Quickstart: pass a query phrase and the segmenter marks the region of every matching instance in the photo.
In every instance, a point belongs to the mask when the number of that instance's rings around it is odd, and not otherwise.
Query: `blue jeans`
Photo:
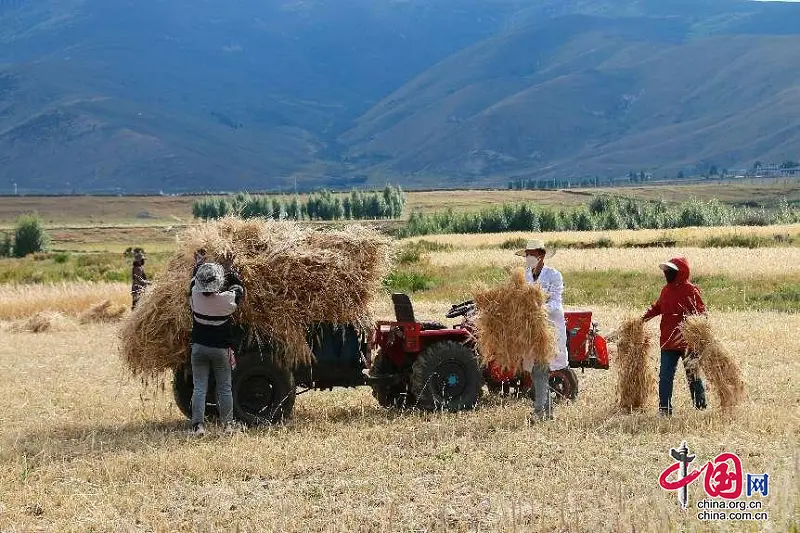
[[[216,383],[217,399],[220,416],[223,423],[229,423],[233,421],[233,403],[231,383],[232,375],[228,354],[228,349],[207,347],[199,344],[192,344],[191,359],[193,378],[192,415],[192,425],[203,423],[205,416],[205,409],[208,386],[209,373],[213,370]]]
[[[551,397],[549,383],[549,364],[539,365],[534,366],[531,372],[534,390],[533,409],[533,414],[536,418],[543,419],[548,419],[552,417]]]
[[[672,414],[673,407],[671,401],[673,391],[674,379],[677,368],[678,360],[684,358],[684,352],[681,350],[661,350],[659,377],[659,411],[665,414]],[[706,409],[706,404],[705,391],[703,382],[696,373],[686,366],[686,359],[684,359],[684,367],[691,396],[694,404],[697,409]]]

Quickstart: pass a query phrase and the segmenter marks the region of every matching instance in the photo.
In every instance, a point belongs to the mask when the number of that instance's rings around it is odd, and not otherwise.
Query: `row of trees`
[[[716,200],[704,201],[694,199],[673,206],[662,201],[648,201],[608,195],[601,195],[593,199],[587,206],[559,209],[540,207],[530,203],[508,204],[471,213],[457,213],[451,210],[427,215],[414,211],[405,227],[400,230],[400,236],[406,237],[440,233],[490,233],[512,231],[530,231],[534,232],[636,229],[660,229],[701,226],[764,225],[800,222],[800,210],[790,207],[785,201],[779,209],[771,211],[760,209],[731,207]]]
[[[643,170],[636,172],[629,172],[624,179],[620,178],[602,178],[598,176],[578,178],[546,178],[516,179],[508,182],[508,189],[514,190],[568,189],[574,187],[581,188],[588,188],[606,186],[613,186],[620,183],[643,183],[653,179],[653,174]]]
[[[214,219],[230,215],[236,215],[246,218],[260,217],[276,219],[305,220],[322,220],[326,221],[341,220],[395,219],[402,215],[406,202],[406,194],[401,188],[388,185],[381,191],[363,191],[355,190],[348,194],[336,194],[326,189],[310,195],[303,201],[295,197],[288,198],[271,195],[251,195],[247,193],[238,193],[232,196],[209,197],[194,202],[192,208],[195,218]]]
[[[597,176],[593,177],[566,179],[554,178],[546,179],[542,178],[524,179],[518,179],[509,181],[508,186],[508,190],[530,190],[553,189],[568,189],[573,187],[586,188],[605,186],[613,186],[614,180],[610,178],[602,178]]]
[[[13,242],[10,234],[4,234],[0,240],[0,257],[24,257],[29,254],[46,250],[50,243],[50,238],[44,227],[43,223],[39,217],[35,215],[23,215],[17,220],[14,232]]]

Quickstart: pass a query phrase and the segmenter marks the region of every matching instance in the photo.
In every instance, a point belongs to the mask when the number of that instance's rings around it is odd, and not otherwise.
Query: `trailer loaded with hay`
[[[436,324],[414,323],[415,335],[406,335],[404,329],[390,323],[374,323],[369,310],[390,267],[390,240],[374,231],[354,225],[338,231],[306,229],[295,223],[228,218],[192,226],[178,238],[178,250],[168,263],[165,273],[150,287],[120,330],[122,355],[130,371],[146,380],[172,372],[175,403],[188,418],[193,385],[189,356],[192,319],[188,293],[197,250],[204,249],[207,259],[238,273],[247,291],[246,297],[234,315],[238,337],[233,347],[236,363],[232,377],[234,417],[248,424],[274,423],[290,415],[296,395],[307,390],[369,385],[382,405],[454,410],[473,408],[483,385],[481,367],[475,353],[459,343],[463,333],[446,333]],[[213,381],[209,384],[207,413],[214,414],[216,397]],[[394,297],[397,317],[406,320],[402,298]],[[402,353],[390,359],[388,353]]]

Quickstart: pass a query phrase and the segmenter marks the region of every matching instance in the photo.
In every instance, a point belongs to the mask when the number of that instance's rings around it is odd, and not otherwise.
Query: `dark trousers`
[[[659,377],[659,411],[666,414],[672,414],[672,405],[671,401],[673,390],[674,379],[679,359],[684,359],[684,368],[692,400],[697,409],[706,409],[706,401],[704,384],[695,371],[691,367],[694,365],[687,366],[684,351],[672,350],[661,350]]]

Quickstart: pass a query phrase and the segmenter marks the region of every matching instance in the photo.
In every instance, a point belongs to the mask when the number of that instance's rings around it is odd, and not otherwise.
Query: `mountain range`
[[[799,158],[800,150],[800,4],[733,0],[62,0],[6,0],[0,3],[0,193],[9,192],[15,182],[22,192],[72,193],[339,188],[383,185],[388,181],[410,187],[504,186],[510,179],[612,177],[645,169],[659,176],[711,166],[722,168]]]

